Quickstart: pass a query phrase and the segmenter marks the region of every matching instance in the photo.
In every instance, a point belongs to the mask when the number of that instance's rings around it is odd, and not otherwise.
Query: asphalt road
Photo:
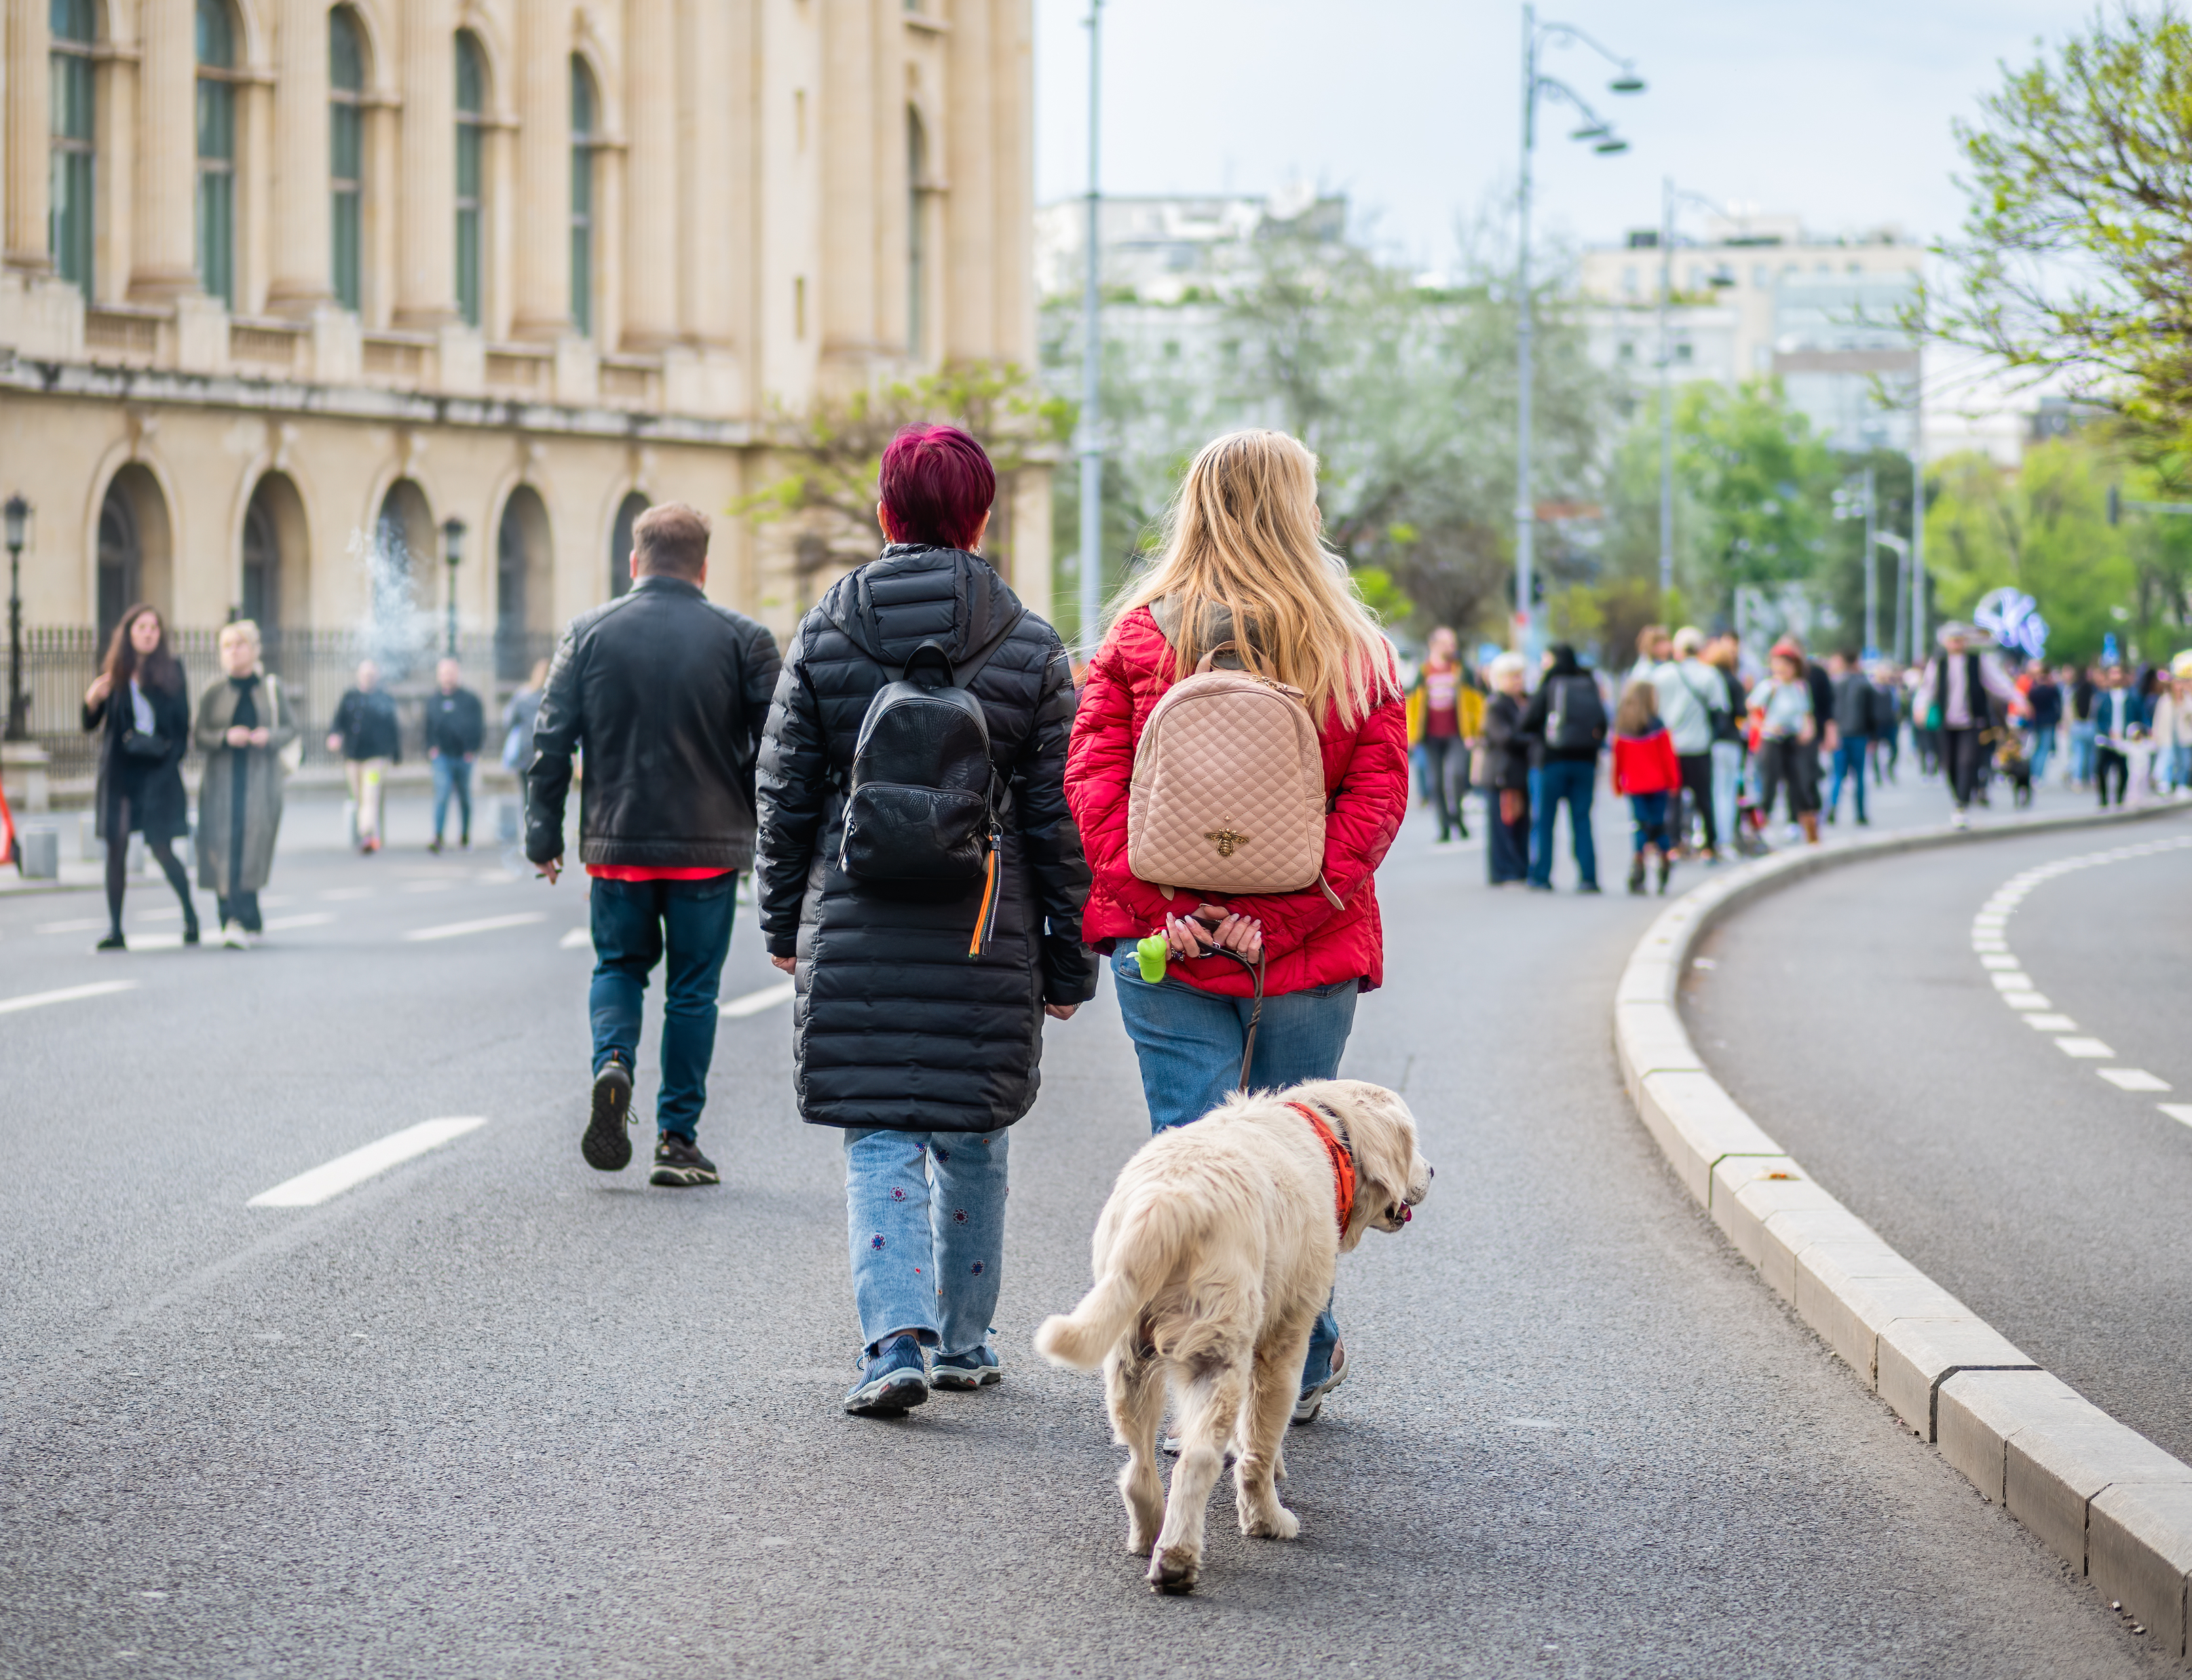
[[[1971,846],[1853,865],[1799,885],[1746,908],[1710,937],[1700,954],[1715,965],[1686,977],[1686,999],[1696,1042],[1721,1081],[1821,1182],[1922,1269],[2098,1406],[2192,1461],[2192,1106],[2176,1119],[2161,1106],[2192,1104],[2192,1039],[2185,1032],[2186,951],[2192,907],[2192,812],[2115,829]],[[2006,1005],[1972,945],[1972,918],[2001,884],[2035,867],[2131,851],[2039,880],[2008,916],[2002,943],[2049,1005],[2043,1032]],[[2071,1057],[2053,1039],[2096,1037],[2111,1055]],[[2168,1090],[2123,1090],[2101,1074],[2147,1073]]]
[[[586,1065],[581,891],[504,878],[490,859],[286,855],[269,914],[302,918],[260,950],[88,954],[88,894],[0,900],[0,999],[122,977],[134,990],[0,1014],[0,1672],[40,1676],[1086,1674],[2113,1676],[2166,1671],[2122,1623],[1861,1388],[1722,1241],[1665,1169],[1621,1093],[1609,1043],[1610,991],[1654,903],[1487,891],[1479,851],[1435,851],[1418,819],[1385,868],[1389,983],[1363,1000],[1345,1071],[1404,1088],[1440,1176],[1418,1220],[1344,1261],[1338,1296],[1356,1373],[1287,1451],[1299,1543],[1242,1540],[1221,1495],[1203,1587],[1190,1599],[1152,1598],[1127,1552],[1098,1381],[1035,1362],[1031,1330],[1087,1287],[1087,1238],[1113,1174],[1147,1127],[1132,1056],[1109,995],[1049,1034],[1043,1099],[1016,1132],[998,1390],[937,1399],[898,1424],[847,1419],[837,1408],[853,1350],[838,1141],[793,1113],[785,1008],[723,1021],[703,1142],[727,1170],[720,1190],[661,1192],[580,1162]],[[267,1187],[421,1119],[483,1115],[486,1124],[315,1208],[247,1208]],[[736,999],[773,981],[743,911],[723,992]],[[420,942],[407,933],[536,914],[542,919]]]

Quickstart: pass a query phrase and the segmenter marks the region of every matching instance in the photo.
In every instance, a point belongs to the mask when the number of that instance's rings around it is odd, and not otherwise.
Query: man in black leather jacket
[[[582,1155],[599,1170],[620,1170],[631,1158],[627,1128],[646,977],[666,954],[663,1064],[653,1183],[681,1187],[720,1182],[695,1142],[715,1038],[718,983],[729,939],[737,874],[751,867],[755,840],[754,763],[781,662],[768,630],[704,595],[710,523],[694,508],[672,503],[651,509],[635,523],[630,592],[572,621],[553,658],[534,734],[534,757],[527,771],[527,856],[552,884],[563,867],[565,808],[574,749],[585,751],[580,822],[581,860],[591,880],[591,937],[597,957],[590,991],[594,1081]]]

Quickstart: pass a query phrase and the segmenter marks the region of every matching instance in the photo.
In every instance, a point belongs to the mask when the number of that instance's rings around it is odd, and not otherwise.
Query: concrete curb
[[[1713,1078],[1691,1042],[1678,1011],[1678,988],[1697,943],[1712,925],[1751,900],[1842,863],[1948,845],[2106,826],[2184,812],[2166,804],[2126,812],[2014,820],[1978,829],[1927,829],[1772,855],[1733,869],[1680,898],[1656,920],[1632,954],[1615,992],[1613,1028],[1622,1076],[1640,1118],[1681,1178],[1732,1243],[1858,1377],[1989,1500],[2005,1506],[2107,1599],[2120,1603],[2165,1652],[2184,1661],[2192,1615],[2192,1468],[2080,1397],[1911,1264],[1814,1181]]]

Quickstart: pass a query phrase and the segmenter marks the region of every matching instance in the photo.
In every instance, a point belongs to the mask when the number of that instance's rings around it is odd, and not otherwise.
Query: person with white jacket
[[[1671,657],[1652,669],[1649,677],[1657,698],[1658,715],[1670,733],[1681,774],[1681,791],[1702,821],[1704,855],[1710,859],[1718,857],[1719,832],[1714,794],[1712,747],[1715,736],[1715,711],[1726,712],[1726,684],[1716,669],[1704,662],[1704,634],[1695,626],[1685,626],[1673,637]],[[1687,845],[1690,829],[1688,815],[1678,810],[1672,825],[1679,844]]]

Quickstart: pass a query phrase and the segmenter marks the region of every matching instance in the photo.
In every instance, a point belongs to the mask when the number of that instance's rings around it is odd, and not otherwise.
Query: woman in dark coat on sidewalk
[[[993,470],[975,440],[953,427],[914,427],[899,435],[882,458],[882,555],[838,582],[802,623],[786,658],[759,755],[757,886],[771,960],[798,979],[794,1017],[796,1093],[806,1120],[844,1130],[852,1272],[864,1342],[861,1378],[844,1400],[848,1412],[893,1416],[927,1399],[930,1386],[973,1389],[1000,1380],[999,1363],[987,1340],[1000,1285],[1008,1132],[1036,1099],[1043,1016],[1063,1020],[1095,991],[1095,970],[1079,930],[1090,876],[1062,787],[1074,689],[1061,641],[977,554],[996,487]],[[998,897],[993,933],[978,957],[968,953],[985,904],[983,886],[917,897],[853,882],[840,867],[854,745],[872,696],[931,641],[956,667],[996,644],[967,683],[986,720],[999,802]],[[924,1368],[923,1347],[936,1350],[933,1380]]]
[[[1510,652],[1498,655],[1487,668],[1493,692],[1486,706],[1485,736],[1487,757],[1487,859],[1489,884],[1498,886],[1527,880],[1532,816],[1529,801],[1529,739],[1522,732],[1527,666],[1521,655]]]
[[[94,796],[95,832],[106,844],[106,889],[111,927],[97,950],[126,949],[122,922],[129,834],[142,831],[148,847],[182,904],[184,943],[197,944],[200,931],[186,871],[170,848],[173,841],[188,832],[187,804],[179,766],[190,742],[190,706],[184,669],[167,648],[163,620],[151,606],[140,604],[125,612],[112,636],[101,673],[86,692],[82,720],[86,732],[102,731]]]

